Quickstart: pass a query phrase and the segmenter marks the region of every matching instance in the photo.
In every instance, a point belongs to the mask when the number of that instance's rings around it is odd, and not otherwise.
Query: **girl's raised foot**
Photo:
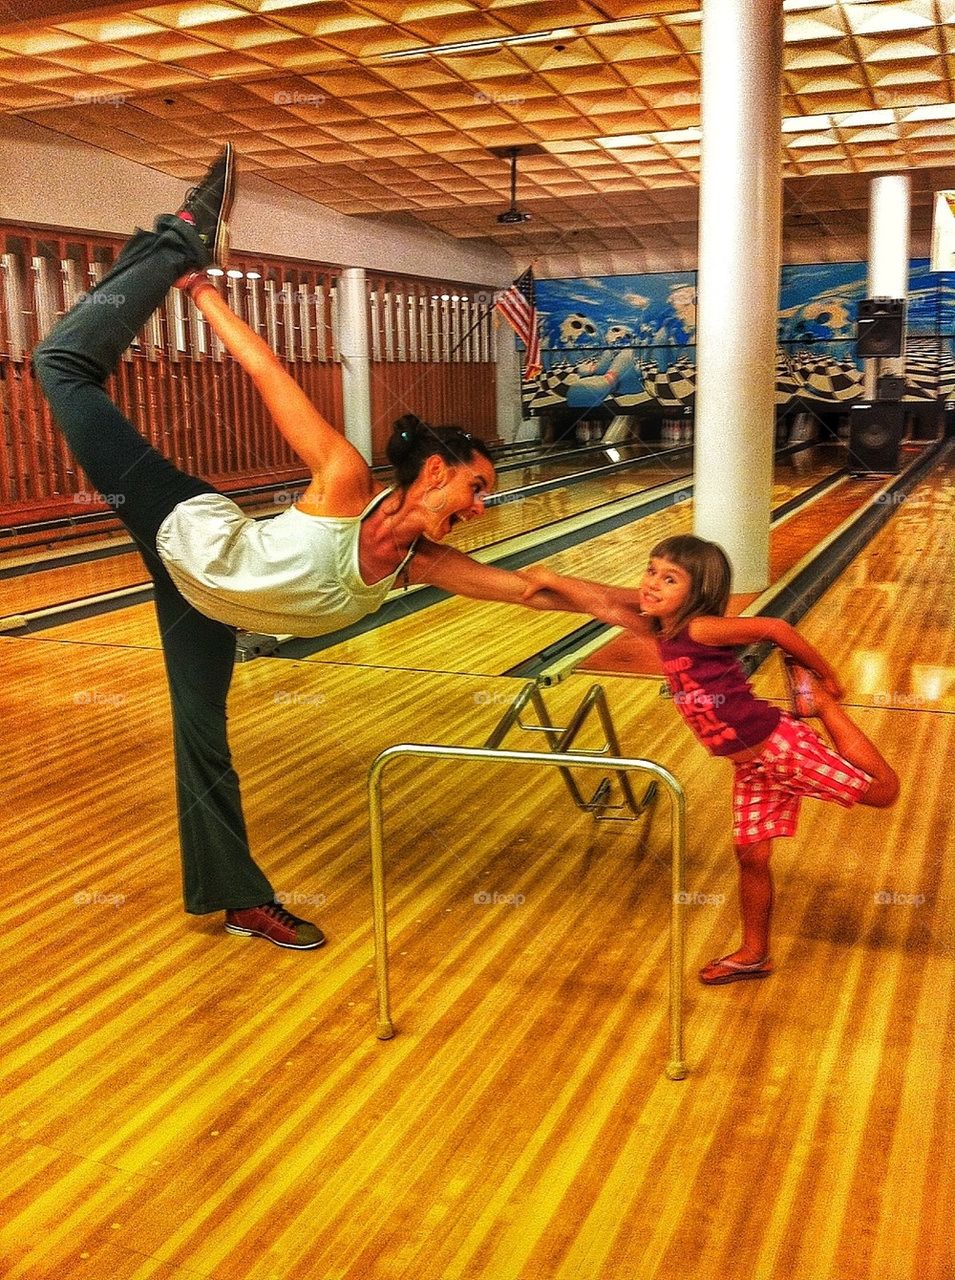
[[[811,671],[797,662],[790,656],[786,655],[783,660],[792,715],[799,719],[818,717],[820,713],[816,694],[817,686]]]

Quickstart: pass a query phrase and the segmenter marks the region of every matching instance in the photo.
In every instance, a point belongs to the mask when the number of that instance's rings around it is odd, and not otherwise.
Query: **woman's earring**
[[[436,506],[427,500],[429,495],[426,495],[423,504],[430,514],[439,514],[444,511],[447,505],[447,496],[442,497]]]

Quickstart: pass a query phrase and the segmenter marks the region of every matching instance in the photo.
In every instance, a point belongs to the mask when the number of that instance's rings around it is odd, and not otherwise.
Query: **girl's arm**
[[[206,277],[198,275],[187,282],[186,288],[198,308],[228,351],[251,377],[283,436],[315,476],[320,475],[326,486],[331,483],[339,490],[355,490],[356,500],[370,495],[373,485],[369,469],[360,454],[317,410],[264,341],[235,314]]]
[[[824,686],[838,699],[843,693],[836,673],[822,655],[789,624],[781,619],[760,617],[734,618],[707,616],[692,619],[688,626],[689,637],[699,643],[717,646],[744,645],[768,640],[819,676]]]

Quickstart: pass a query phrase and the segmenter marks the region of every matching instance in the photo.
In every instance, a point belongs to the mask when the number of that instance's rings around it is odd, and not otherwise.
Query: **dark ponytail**
[[[393,469],[397,486],[407,488],[418,476],[427,458],[437,454],[451,466],[469,462],[478,454],[493,462],[487,447],[483,441],[456,426],[433,427],[423,422],[415,414],[405,414],[395,422],[386,450],[387,458]]]

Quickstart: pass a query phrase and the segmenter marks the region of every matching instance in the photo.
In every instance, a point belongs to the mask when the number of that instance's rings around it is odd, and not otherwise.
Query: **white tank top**
[[[352,517],[322,517],[305,514],[293,505],[276,517],[255,521],[246,516],[232,500],[218,493],[201,494],[178,504],[159,527],[156,546],[161,559],[180,593],[194,608],[209,617],[235,627],[268,635],[318,636],[344,627],[380,607],[412,554],[412,550],[394,573],[369,586],[359,572],[359,535],[362,520],[393,490],[388,489],[375,496],[360,515]]]

